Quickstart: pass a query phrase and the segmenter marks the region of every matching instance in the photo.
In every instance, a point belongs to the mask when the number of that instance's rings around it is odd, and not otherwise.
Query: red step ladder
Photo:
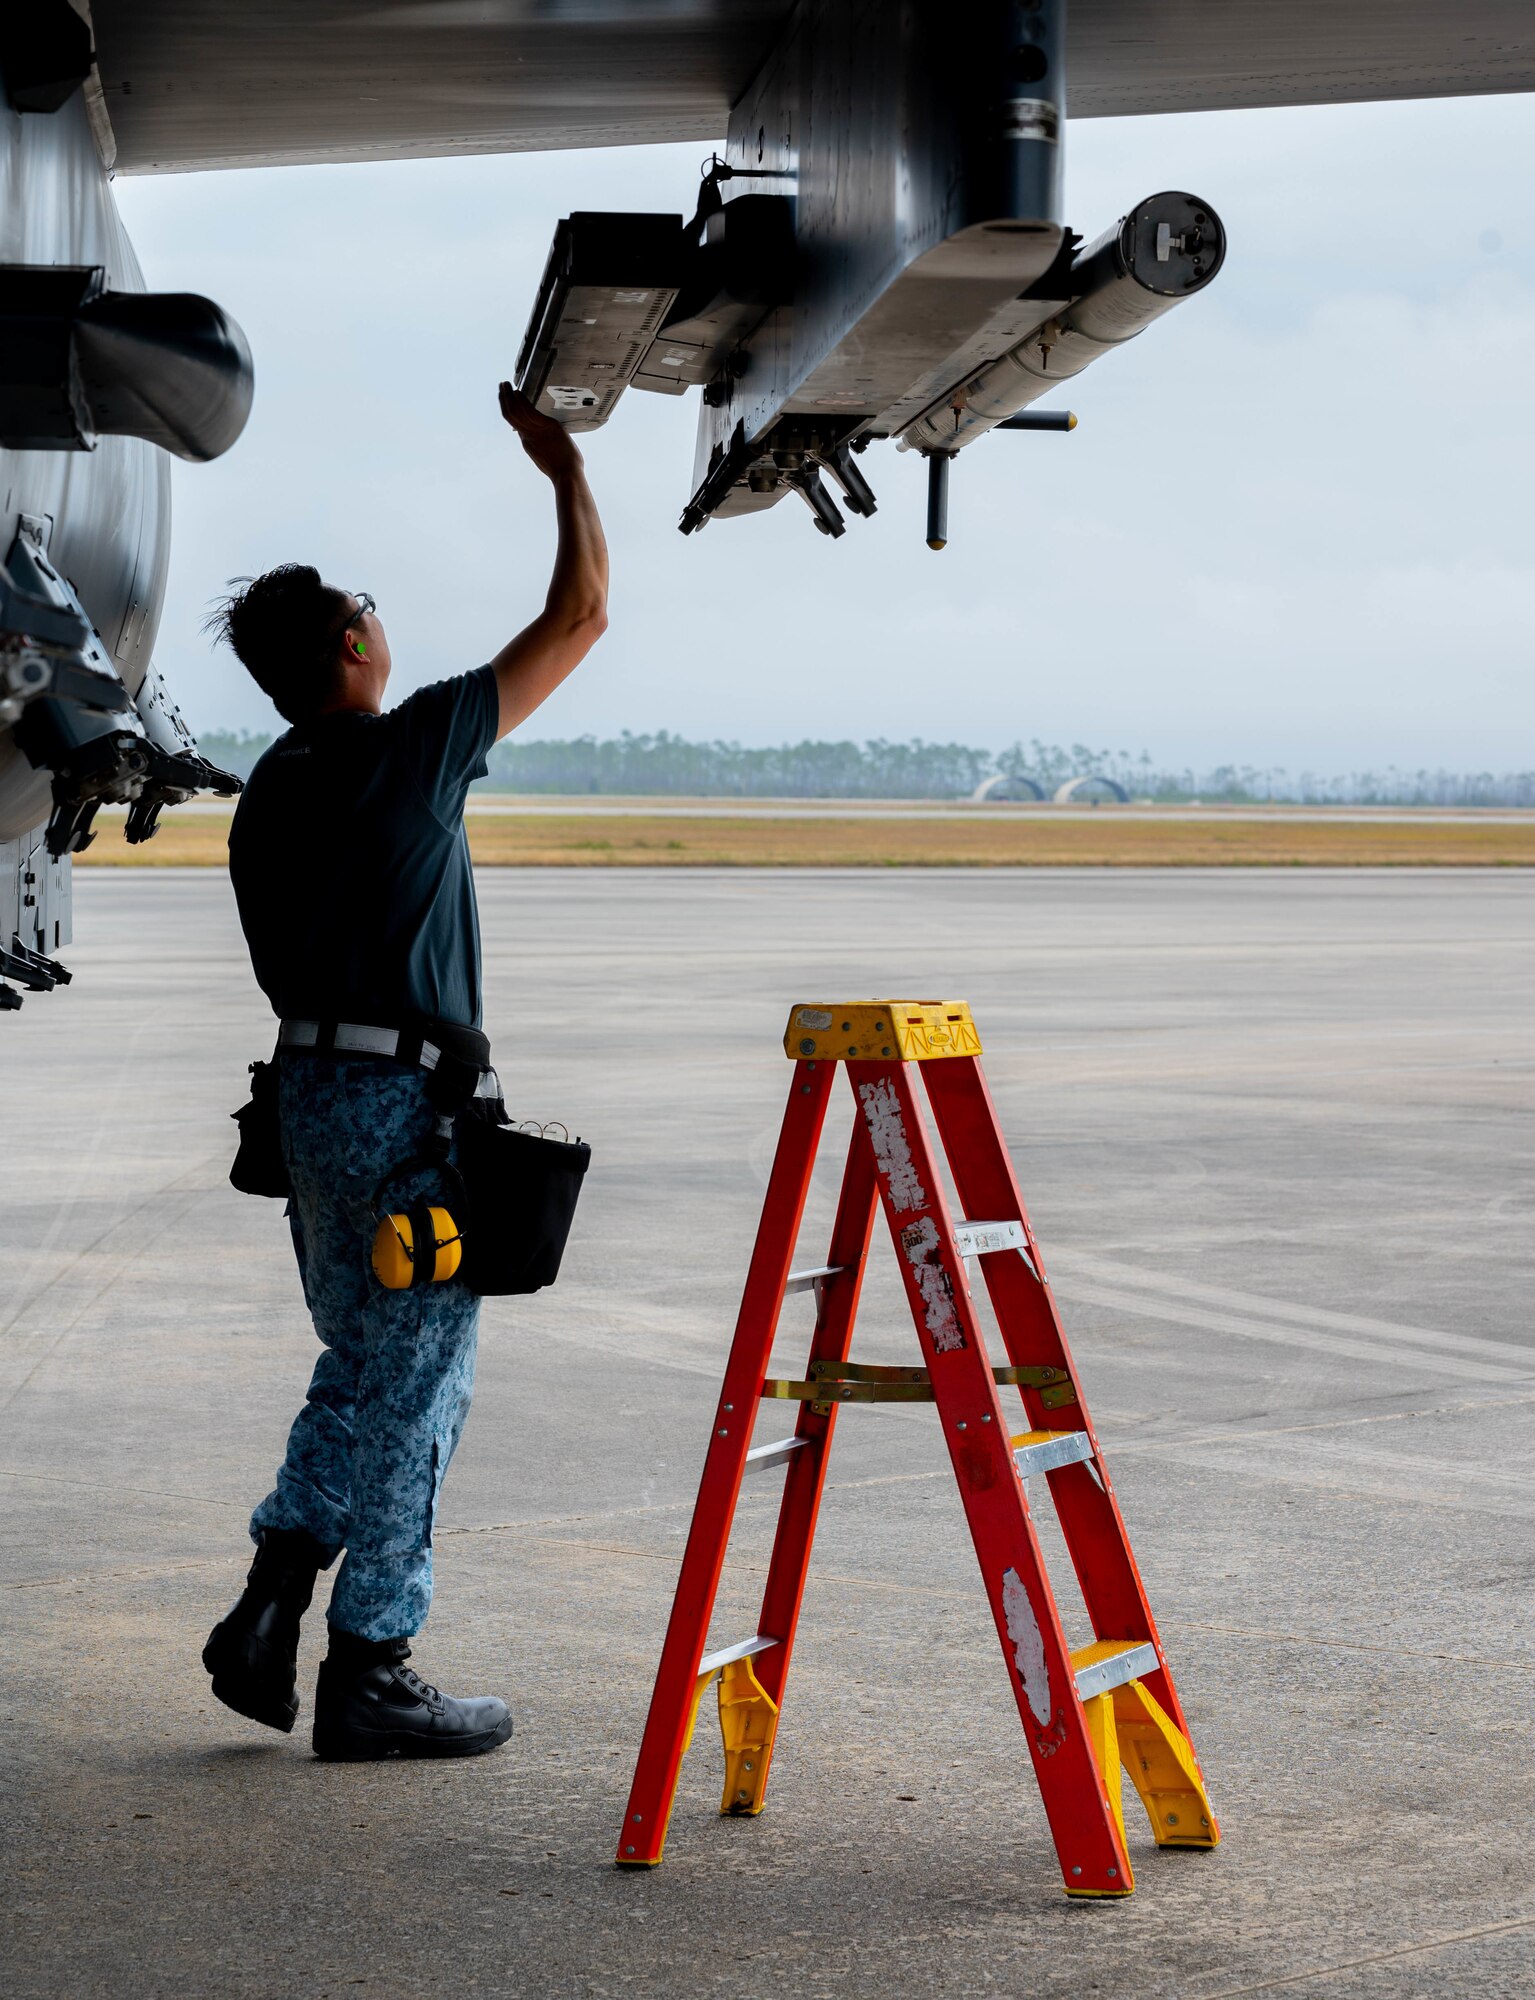
[[[1121,1760],[1147,1811],[1158,1846],[1211,1849],[1220,1836],[981,1068],[979,1035],[964,1003],[867,1002],[793,1009],[785,1042],[794,1073],[616,1858],[620,1866],[655,1866],[661,1859],[679,1770],[703,1696],[716,1676],[727,1769],[721,1813],[746,1816],[762,1809],[837,1412],[844,1403],[932,1400],[937,1406],[1069,1896],[1124,1897],[1134,1888],[1120,1801]],[[781,1466],[786,1479],[757,1631],[746,1640],[704,1652],[742,1477]],[[885,1207],[925,1367],[861,1367],[848,1360],[867,1249],[878,1205]],[[800,1272],[790,1269],[838,1064],[851,1082],[857,1112],[826,1263]],[[1097,1639],[1070,1651],[1030,1514],[1025,1480],[1044,1475]],[[812,1290],[817,1319],[804,1380],[766,1377],[784,1296]],[[964,1266],[978,1258],[1008,1355],[1005,1368],[989,1363]],[[763,1398],[798,1402],[794,1435],[753,1447],[754,1417]],[[971,1221],[952,1218],[917,1098],[917,1065],[960,1202]],[[1021,1392],[1027,1426],[1010,1436],[1000,1387]]]

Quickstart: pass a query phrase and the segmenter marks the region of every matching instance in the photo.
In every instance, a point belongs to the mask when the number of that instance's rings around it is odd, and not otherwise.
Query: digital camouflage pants
[[[250,1530],[303,1528],[331,1549],[346,1550],[326,1613],[330,1624],[369,1640],[411,1636],[424,1623],[431,1599],[433,1526],[441,1484],[470,1409],[480,1300],[454,1281],[394,1292],[381,1287],[371,1268],[374,1193],[381,1179],[417,1151],[432,1125],[424,1071],[379,1060],[350,1060],[283,1051],[279,1091],[284,1152],[293,1188],[289,1217],[305,1298],[323,1347],[272,1491],[254,1512]],[[429,1174],[388,1182],[389,1206],[436,1187]]]

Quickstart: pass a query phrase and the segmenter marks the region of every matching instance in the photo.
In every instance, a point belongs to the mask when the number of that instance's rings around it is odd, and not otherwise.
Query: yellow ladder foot
[[[723,1666],[717,1697],[727,1766],[720,1813],[731,1816],[751,1816],[761,1812],[779,1709],[759,1683],[748,1657]]]
[[[1123,1766],[1143,1803],[1158,1847],[1211,1849],[1221,1837],[1194,1755],[1186,1738],[1140,1680],[1134,1679],[1083,1701],[1090,1739],[1122,1839],[1124,1831],[1119,1765]],[[1072,1655],[1079,1662],[1086,1652],[1105,1650],[1100,1646]]]

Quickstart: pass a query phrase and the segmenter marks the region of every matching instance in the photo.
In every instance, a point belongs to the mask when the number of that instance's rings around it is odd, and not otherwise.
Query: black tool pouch
[[[250,1101],[231,1115],[239,1129],[238,1149],[229,1174],[230,1183],[241,1192],[271,1198],[289,1198],[293,1192],[282,1152],[278,1100],[278,1074],[275,1062],[255,1062],[248,1066],[252,1080]]]
[[[458,1119],[458,1165],[469,1196],[469,1212],[459,1276],[469,1290],[488,1297],[532,1293],[556,1280],[590,1158],[590,1148],[581,1141],[558,1141],[511,1126],[499,1102],[476,1099]]]
[[[478,1061],[445,1050],[428,1082],[428,1096],[436,1116],[436,1128],[407,1168],[438,1166],[450,1188],[449,1205],[460,1232],[462,1256],[456,1277],[468,1290],[482,1296],[526,1295],[554,1282],[558,1273],[591,1153],[583,1142],[558,1141],[510,1125],[502,1103],[475,1095],[483,1071]],[[457,1169],[448,1165],[449,1148],[456,1135]]]

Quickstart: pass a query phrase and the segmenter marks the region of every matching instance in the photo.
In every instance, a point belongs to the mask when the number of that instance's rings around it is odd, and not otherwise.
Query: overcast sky
[[[660,730],[762,743],[831,735],[1079,742],[1198,766],[1226,760],[1327,772],[1370,767],[1528,768],[1535,713],[1531,467],[1535,460],[1535,122],[1528,97],[1077,123],[1068,129],[1067,219],[1089,237],[1154,190],[1185,187],[1213,204],[1229,230],[1228,263],[1213,286],[1071,385],[1076,434],[985,438],[955,464],[948,550],[926,551],[922,462],[878,445],[863,459],[881,510],[833,544],[817,535],[800,501],[684,539],[674,525],[690,490],[697,401],[632,393],[584,447],[613,551],[612,627],[596,654],[524,730],[533,736]],[[117,195],[152,288],[206,291],[240,319],[256,354],[257,402],[245,437],[215,466],[175,468],[177,529],[159,658],[194,728],[273,727],[273,712],[230,656],[210,654],[199,620],[225,577],[299,559],[376,596],[396,655],[396,692],[479,663],[540,606],[553,547],[550,501],[495,412],[495,383],[510,374],[556,219],[573,208],[691,211],[704,145],[118,180]]]

